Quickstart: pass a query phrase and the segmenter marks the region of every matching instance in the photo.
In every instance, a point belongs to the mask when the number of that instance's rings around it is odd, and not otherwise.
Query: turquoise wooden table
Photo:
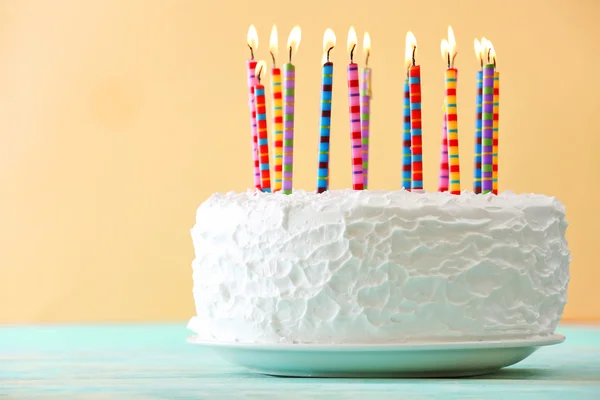
[[[281,378],[250,374],[221,360],[205,349],[187,344],[185,340],[189,333],[184,323],[169,325],[147,325],[8,327],[0,327],[0,399],[192,399],[369,399],[513,399],[517,398],[574,400],[583,399],[600,399],[600,327],[585,327],[563,326],[557,331],[568,337],[564,344],[540,349],[524,362],[491,375],[467,379],[323,379]]]

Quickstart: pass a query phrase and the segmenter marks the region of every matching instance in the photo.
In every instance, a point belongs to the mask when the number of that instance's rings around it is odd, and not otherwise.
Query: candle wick
[[[272,51],[270,51],[271,56],[272,58],[273,64],[273,68],[276,68],[276,62],[275,57]]]
[[[330,51],[335,47],[333,46],[331,47],[327,50],[327,62],[331,61],[330,60]]]
[[[482,70],[483,68],[483,59],[480,55],[479,59],[480,57],[480,66]]]
[[[252,46],[249,44],[248,43],[249,50],[250,48],[251,58],[249,59],[254,60],[254,54]]]
[[[366,56],[365,62],[365,66],[368,66],[369,59],[370,55],[370,51],[367,51]]]
[[[352,64],[353,62],[353,55],[356,45],[355,43],[352,47],[352,48],[350,52],[350,60]]]
[[[416,64],[415,56],[417,47],[415,46],[413,46],[412,57],[412,66],[415,66]]]
[[[263,70],[262,64],[261,67],[259,69],[257,74],[256,75],[257,81],[259,85],[261,81],[262,68]]]
[[[496,57],[493,57],[493,61],[494,69],[496,69],[497,65],[496,61]]]
[[[291,65],[292,61],[292,53],[293,51],[292,46],[289,46],[289,62]]]
[[[455,52],[452,57],[452,63],[451,61],[452,68],[454,68],[455,58],[457,54],[457,52]]]
[[[451,66],[451,56],[449,52],[447,54],[447,61],[448,67],[450,70]]]
[[[488,65],[490,63],[490,59],[491,49],[492,48],[488,49],[487,58]]]

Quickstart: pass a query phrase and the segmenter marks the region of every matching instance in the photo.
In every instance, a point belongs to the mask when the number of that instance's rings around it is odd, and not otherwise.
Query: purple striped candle
[[[494,64],[486,64],[483,69],[483,92],[482,127],[482,194],[491,193],[493,189],[493,108],[494,86]]]
[[[360,94],[360,103],[361,133],[362,155],[362,164],[363,172],[364,190],[368,189],[368,172],[369,150],[370,111],[371,91],[371,68],[366,67],[362,69],[362,80]]]
[[[294,119],[295,91],[295,66],[290,63],[283,64],[283,89],[284,111],[283,157],[283,194],[291,194],[293,189],[293,163]]]

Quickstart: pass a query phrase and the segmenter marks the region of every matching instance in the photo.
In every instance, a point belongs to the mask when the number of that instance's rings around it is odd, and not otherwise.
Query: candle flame
[[[301,30],[299,26],[295,26],[290,33],[290,34],[288,38],[287,45],[288,49],[291,49],[290,48],[295,52],[296,52],[299,46],[299,44],[301,40]]]
[[[416,38],[410,30],[406,35],[405,61],[407,68],[410,67],[413,63],[413,57],[416,53],[417,47],[417,43]]]
[[[258,35],[256,29],[254,25],[250,25],[247,35],[247,43],[249,47],[253,50],[256,50],[258,47]]]
[[[352,55],[355,48],[357,44],[357,35],[355,30],[353,26],[352,25],[349,29],[347,41],[347,50],[350,55],[352,60]]]
[[[444,39],[441,42],[441,51],[443,59],[448,61],[448,67],[450,68],[454,66],[454,59],[457,53],[456,50],[456,43],[453,31],[450,25],[448,28],[448,40]]]
[[[495,49],[491,41],[488,41],[489,47],[489,62],[495,65],[496,65],[496,54]]]
[[[255,69],[255,75],[257,79],[258,82],[260,83],[261,80],[266,69],[266,67],[267,65],[265,61],[261,60],[257,62]]]
[[[478,40],[479,39],[474,39],[474,48],[476,56],[480,62],[481,63],[482,63],[483,57],[483,43]],[[485,40],[485,38],[481,39],[484,40]]]
[[[480,52],[479,56],[483,65],[484,62],[489,63],[494,63],[495,61],[495,51],[492,42],[487,39],[485,37],[481,39],[480,46]]]
[[[370,57],[371,47],[371,40],[370,36],[368,32],[367,31],[364,35],[363,42],[363,51],[368,59],[369,55]]]
[[[277,29],[276,25],[273,25],[271,32],[270,39],[270,51],[273,56],[277,53],[278,49],[278,36]]]
[[[335,47],[336,42],[336,38],[335,34],[332,29],[328,28],[327,28],[324,34],[323,41],[323,63],[324,65],[327,61],[328,63],[328,54],[331,49]]]

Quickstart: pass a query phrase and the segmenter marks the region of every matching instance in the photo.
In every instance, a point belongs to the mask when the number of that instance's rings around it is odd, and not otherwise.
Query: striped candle
[[[281,69],[274,67],[272,69],[271,81],[272,99],[273,122],[274,130],[273,134],[274,152],[274,186],[273,188],[274,192],[281,190],[282,186],[282,172],[283,150],[283,113],[282,98],[281,75]]]
[[[494,64],[486,64],[483,69],[483,74],[482,125],[482,193],[485,194],[492,192],[493,188],[493,103],[494,81]]]
[[[348,67],[348,88],[349,108],[351,135],[352,174],[352,185],[354,190],[364,190],[364,183],[362,165],[361,121],[360,114],[359,80],[358,73],[358,67],[356,63],[351,62]]]
[[[410,95],[408,77],[404,81],[403,127],[402,156],[402,187],[405,189],[410,191],[412,186],[411,167],[412,158],[411,147],[411,128],[410,105]]]
[[[332,94],[333,72],[333,63],[328,61],[323,64],[321,99],[320,139],[319,144],[318,168],[317,187],[317,192],[322,193],[329,189],[329,161],[331,117]]]
[[[254,86],[258,83],[255,74],[255,70],[257,62],[253,59],[247,61],[247,82],[249,90],[249,98],[250,118],[252,139],[251,143],[252,147],[253,164],[254,178],[254,188],[261,190],[261,180],[259,164],[258,149],[258,132],[256,120],[256,109],[254,99]]]
[[[449,181],[448,153],[448,147],[447,124],[447,110],[446,103],[444,100],[443,113],[443,119],[442,136],[440,156],[440,168],[439,175],[438,192],[444,192],[448,191]]]
[[[411,160],[412,178],[412,182],[411,189],[420,191],[423,190],[422,147],[422,132],[421,91],[420,66],[414,65],[409,68],[410,113],[411,119],[411,146],[412,156]]]
[[[295,88],[295,66],[290,63],[283,64],[284,76],[283,84],[284,102],[284,123],[283,146],[283,194],[291,194],[293,189],[293,159],[294,125]]]
[[[370,118],[371,85],[371,68],[366,67],[362,69],[362,80],[360,94],[360,109],[361,131],[362,157],[362,165],[364,189],[368,189],[368,173],[369,151],[369,140]]]
[[[269,154],[268,138],[266,108],[265,97],[265,90],[263,85],[259,84],[255,88],[256,117],[258,128],[258,141],[260,166],[261,182],[262,191],[267,193],[271,192]]]
[[[457,109],[456,89],[457,83],[457,70],[454,68],[448,68],[446,71],[446,77],[445,81],[446,89],[446,111],[448,143],[448,162],[450,179],[449,186],[450,193],[456,195],[460,194],[460,171],[459,148]]]
[[[494,77],[494,85],[493,108],[493,176],[493,193],[497,195],[498,193],[498,151],[499,129],[499,72],[495,70]]]
[[[483,79],[483,71],[478,71],[476,76],[477,84],[476,109],[475,139],[474,160],[474,181],[473,190],[475,194],[480,194],[482,190],[482,169],[481,171],[482,163],[482,101]]]

